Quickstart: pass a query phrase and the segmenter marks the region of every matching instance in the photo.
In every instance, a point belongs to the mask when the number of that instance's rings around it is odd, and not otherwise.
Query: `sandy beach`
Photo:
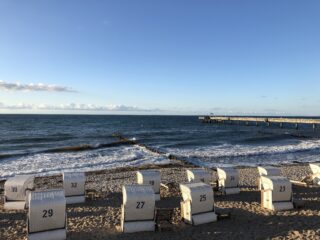
[[[256,189],[257,169],[248,167],[239,167],[240,177],[241,193],[237,195],[221,196],[215,194],[215,201],[217,210],[231,211],[231,219],[223,219],[217,222],[198,226],[193,226],[183,223],[180,218],[180,196],[178,184],[187,181],[185,172],[187,167],[179,164],[161,166],[162,183],[170,186],[169,190],[161,187],[161,194],[162,200],[156,204],[158,208],[174,208],[174,213],[171,220],[173,226],[165,231],[124,234],[119,231],[122,197],[121,188],[123,184],[133,184],[136,180],[135,168],[124,168],[102,171],[91,172],[87,173],[86,191],[96,192],[93,199],[88,197],[86,203],[67,206],[68,239],[193,239],[320,239],[320,188],[315,186],[304,187],[300,186],[293,186],[294,200],[306,200],[304,208],[274,213],[260,207],[260,192]],[[27,234],[26,227],[27,211],[4,211],[2,203],[0,209],[0,239],[26,239]],[[304,164],[281,166],[282,173],[292,180],[300,180],[310,173],[308,165]],[[42,189],[57,188],[62,187],[62,180],[61,176],[36,177],[36,189]],[[159,168],[159,166],[146,166],[145,168]],[[0,188],[3,189],[4,182],[1,182]],[[3,190],[0,197],[3,198]],[[213,177],[216,178],[214,170]]]

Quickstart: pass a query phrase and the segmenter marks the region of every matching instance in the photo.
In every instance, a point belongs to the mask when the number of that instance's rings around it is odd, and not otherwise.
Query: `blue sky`
[[[0,113],[64,113],[119,114],[204,114],[212,112],[217,114],[270,115],[320,115],[320,1],[298,1],[294,0],[272,1],[212,1],[169,0],[155,1],[146,0],[82,1],[28,1],[0,0]]]

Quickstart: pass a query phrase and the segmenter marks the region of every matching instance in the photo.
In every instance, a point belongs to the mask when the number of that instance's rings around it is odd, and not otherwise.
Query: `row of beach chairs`
[[[28,209],[28,239],[33,240],[50,239],[55,240],[66,239],[66,204],[81,203],[85,202],[85,173],[63,173],[63,189],[59,189],[39,191],[34,190],[34,176],[26,175],[16,176],[5,181],[5,198],[4,209]],[[126,185],[122,186],[123,202],[121,208],[121,230],[126,233],[144,231],[155,231],[155,221],[156,217],[155,202],[160,200],[161,172],[158,170],[143,170],[137,172],[137,184],[131,185]],[[182,198],[181,205],[181,217],[187,223],[196,225],[213,222],[217,221],[217,214],[215,210],[214,197],[214,190],[212,181],[213,175],[205,169],[188,169],[186,172],[188,183],[179,184]],[[279,168],[269,166],[267,167],[258,167],[259,176],[257,182],[257,187],[261,192],[261,203],[262,207],[275,211],[293,209],[292,185],[289,179],[281,175],[281,172]],[[239,182],[239,174],[237,169],[230,167],[226,168],[217,168],[218,181],[215,187],[220,193],[227,195],[240,193]],[[310,164],[315,181],[316,182],[320,180],[320,165]]]

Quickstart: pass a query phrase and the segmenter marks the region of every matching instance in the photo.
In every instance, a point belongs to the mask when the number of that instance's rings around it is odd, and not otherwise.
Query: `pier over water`
[[[299,125],[311,125],[314,131],[317,129],[318,125],[320,125],[320,119],[312,118],[295,118],[285,117],[287,118],[279,117],[249,117],[229,116],[202,116],[198,119],[205,123],[215,123],[236,124],[241,124],[250,125],[255,124],[257,127],[260,123],[261,125],[263,124],[269,126],[272,124],[277,124],[280,128],[284,127],[284,124],[288,124],[293,125],[297,130],[299,127]]]

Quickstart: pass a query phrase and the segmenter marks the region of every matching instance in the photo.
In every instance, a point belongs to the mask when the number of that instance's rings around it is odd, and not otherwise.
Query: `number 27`
[[[142,209],[144,207],[145,203],[144,201],[140,201],[142,202],[137,202],[137,204],[136,208],[138,209]]]

